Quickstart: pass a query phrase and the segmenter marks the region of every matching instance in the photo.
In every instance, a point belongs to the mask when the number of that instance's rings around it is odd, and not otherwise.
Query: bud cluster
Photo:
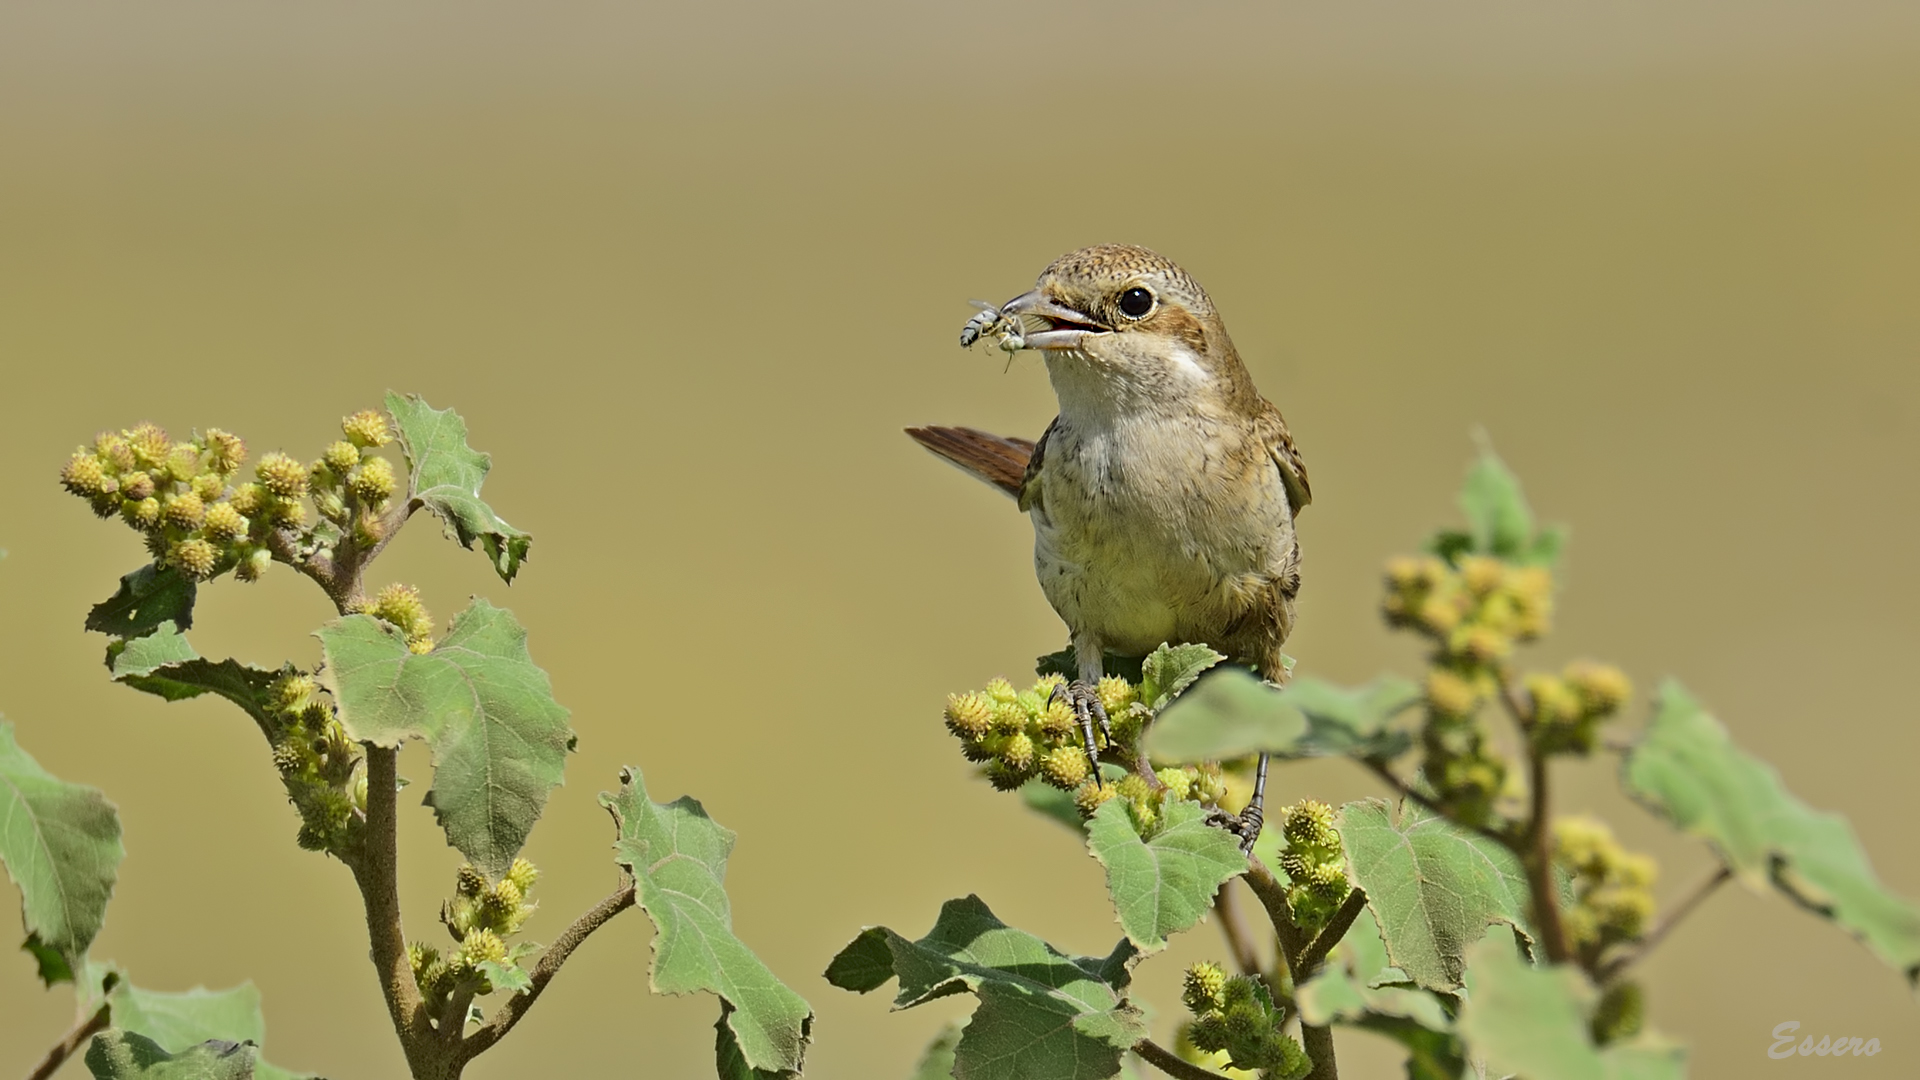
[[[1351,890],[1346,871],[1341,839],[1332,822],[1333,810],[1326,804],[1310,798],[1280,810],[1282,833],[1286,844],[1279,856],[1279,865],[1289,878],[1288,904],[1296,925],[1310,933],[1325,926]]]
[[[1649,856],[1624,851],[1605,824],[1588,816],[1558,819],[1553,826],[1554,861],[1571,876],[1575,901],[1562,913],[1568,939],[1584,963],[1591,967],[1605,949],[1640,938],[1656,907],[1651,888],[1658,868]]]
[[[520,951],[509,947],[505,940],[518,932],[537,906],[525,901],[540,874],[530,861],[517,857],[502,880],[490,883],[473,865],[463,865],[457,873],[455,894],[442,904],[441,921],[457,944],[444,955],[432,946],[417,943],[411,946],[409,955],[417,981],[433,1015],[439,1015],[455,993],[487,994],[495,989],[479,965],[487,962],[506,963],[517,959]]]
[[[232,570],[241,581],[258,580],[274,559],[268,540],[278,531],[293,531],[307,547],[330,548],[347,529],[365,547],[380,539],[382,518],[399,483],[390,462],[363,452],[392,441],[384,416],[370,410],[342,419],[347,441],[335,443],[321,460],[305,466],[282,452],[267,453],[255,464],[251,481],[240,474],[248,453],[243,439],[215,428],[178,443],[154,423],[99,435],[90,446],[79,447],[61,470],[61,484],[104,518],[117,515],[142,536],[157,565],[174,568],[200,582]],[[324,534],[308,529],[308,499],[332,527]]]
[[[434,646],[432,618],[416,587],[395,583],[387,586],[372,599],[360,598],[351,601],[348,606],[350,612],[372,615],[401,629],[405,635],[409,649],[416,654],[430,652]]]
[[[273,760],[290,800],[302,819],[296,842],[304,849],[343,855],[357,843],[365,812],[365,782],[359,747],[349,739],[310,674],[290,668],[280,674],[268,688],[266,709],[276,722],[272,732]]]
[[[1589,754],[1595,742],[1599,723],[1615,714],[1632,694],[1630,680],[1615,666],[1584,661],[1569,664],[1560,675],[1530,674],[1524,678],[1523,720],[1535,745],[1545,753]]]
[[[1274,1005],[1265,984],[1249,976],[1230,976],[1216,963],[1202,962],[1189,967],[1183,985],[1183,1002],[1195,1018],[1184,1030],[1185,1040],[1198,1050],[1210,1054],[1226,1053],[1230,1068],[1260,1072],[1271,1080],[1298,1080],[1309,1072],[1312,1064],[1300,1043],[1280,1031],[1284,1015]]]
[[[1590,1022],[1590,1029],[1596,1045],[1603,1046],[1634,1036],[1640,1032],[1644,1024],[1645,1008],[1644,992],[1638,982],[1622,981],[1610,985],[1600,998]]]
[[[1157,770],[1157,784],[1131,773],[1116,783],[1096,780],[1093,762],[1088,761],[1082,730],[1065,695],[1056,693],[1065,680],[1051,673],[1022,691],[1001,677],[980,690],[950,695],[944,712],[946,727],[960,742],[963,756],[984,766],[984,776],[997,790],[1014,790],[1036,778],[1054,787],[1074,793],[1076,806],[1088,817],[1108,798],[1126,797],[1137,828],[1146,836],[1158,824],[1161,805],[1167,797],[1217,804],[1227,793],[1226,779],[1218,766],[1174,767]],[[1138,687],[1124,678],[1109,676],[1101,680],[1095,691],[1110,720],[1111,741],[1096,730],[1094,737],[1103,754],[1131,763],[1136,760],[1136,742],[1152,712],[1140,700]]]
[[[1510,657],[1514,643],[1535,640],[1550,629],[1553,602],[1551,573],[1542,566],[1515,566],[1487,556],[1465,555],[1453,566],[1435,556],[1394,558],[1387,565],[1387,593],[1382,609],[1391,626],[1411,629],[1433,640],[1444,657],[1474,664],[1491,664]]]

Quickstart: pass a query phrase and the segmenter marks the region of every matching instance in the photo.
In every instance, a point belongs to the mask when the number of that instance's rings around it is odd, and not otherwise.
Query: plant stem
[[[1573,957],[1567,938],[1552,870],[1552,836],[1548,824],[1550,801],[1549,772],[1546,756],[1528,739],[1528,763],[1530,775],[1530,811],[1528,823],[1515,852],[1521,860],[1526,871],[1536,924],[1548,962],[1562,965]]]
[[[111,1004],[102,1004],[92,1015],[80,1021],[56,1044],[51,1048],[38,1066],[28,1075],[27,1080],[49,1080],[71,1056],[91,1037],[109,1027],[111,1023]]]
[[[569,956],[589,935],[616,915],[636,904],[634,883],[629,879],[616,891],[580,917],[544,951],[530,973],[531,986],[526,992],[514,995],[481,1026],[459,1044],[459,1059],[464,1062],[486,1050],[512,1029],[532,1006]]]
[[[1243,876],[1262,903],[1274,925],[1282,956],[1296,990],[1312,973],[1312,968],[1325,958],[1324,949],[1314,960],[1312,946],[1299,926],[1293,920],[1286,900],[1286,889],[1261,861],[1249,858],[1249,871]],[[1301,1041],[1315,1065],[1307,1080],[1337,1080],[1338,1075],[1330,1028],[1301,1022]],[[1355,905],[1352,913],[1345,915],[1345,925],[1340,928],[1342,935],[1357,916],[1359,904],[1364,904],[1364,894],[1356,888],[1349,897],[1349,903]],[[1328,950],[1338,940],[1336,936],[1327,941]],[[1346,912],[1347,904],[1340,911]]]
[[[1363,889],[1353,887],[1344,902],[1321,931],[1302,952],[1298,959],[1295,974],[1296,982],[1311,978],[1324,962],[1329,952],[1346,934],[1365,906],[1367,897]]]
[[[1243,923],[1240,911],[1231,889],[1232,881],[1221,884],[1215,895],[1214,908],[1229,949],[1237,969],[1242,975],[1259,976],[1263,974],[1258,954]]]
[[[372,956],[394,1027],[415,1078],[442,1075],[433,1031],[409,960],[397,889],[397,841],[396,837],[397,751],[364,743],[368,787],[366,817],[362,842],[349,864],[363,897]]]
[[[1132,1051],[1150,1064],[1178,1080],[1227,1080],[1222,1074],[1188,1062],[1149,1039],[1144,1039],[1132,1046]]]
[[[1665,916],[1632,950],[1602,966],[1596,974],[1596,981],[1603,984],[1610,982],[1656,947],[1673,929],[1721,885],[1733,877],[1733,871],[1724,864]]]
[[[1281,955],[1291,973],[1298,960],[1308,943],[1305,933],[1293,922],[1286,896],[1286,889],[1265,865],[1256,859],[1249,859],[1249,869],[1243,877],[1264,907],[1273,925],[1279,942]],[[1296,985],[1300,978],[1295,971]]]

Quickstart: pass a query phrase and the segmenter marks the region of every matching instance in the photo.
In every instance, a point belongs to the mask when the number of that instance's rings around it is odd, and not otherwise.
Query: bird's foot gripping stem
[[[1253,793],[1246,807],[1238,814],[1232,814],[1218,809],[1208,816],[1207,823],[1221,828],[1239,838],[1243,852],[1250,855],[1264,825],[1264,788],[1268,769],[1269,759],[1267,753],[1261,753],[1258,759]]]
[[[1070,683],[1056,684],[1048,701],[1065,700],[1072,710],[1082,732],[1085,750],[1096,785],[1100,784],[1099,742],[1095,738],[1096,727],[1101,739],[1111,746],[1112,736],[1110,720],[1094,685],[1082,680],[1076,680]]]

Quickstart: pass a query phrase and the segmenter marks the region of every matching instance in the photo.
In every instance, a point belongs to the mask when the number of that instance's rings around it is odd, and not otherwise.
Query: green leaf
[[[532,988],[530,975],[517,965],[496,961],[483,961],[475,966],[477,971],[486,976],[493,990],[497,992],[510,992],[514,994],[530,993]]]
[[[1705,838],[1750,888],[1765,879],[1804,907],[1835,922],[1920,986],[1920,908],[1883,889],[1844,816],[1813,810],[1785,789],[1775,768],[1733,746],[1725,728],[1675,681],[1663,686],[1654,717],[1622,765],[1622,784],[1629,794],[1688,833]]]
[[[1385,946],[1371,912],[1363,911],[1338,946],[1330,963],[1298,989],[1296,996],[1302,1021],[1314,1025],[1337,1023],[1372,1031],[1400,1043],[1406,1050],[1408,1080],[1457,1080],[1465,1074],[1464,1051],[1440,1000],[1431,993],[1405,987],[1405,974],[1388,965]]]
[[[1559,1080],[1677,1080],[1684,1075],[1684,1052],[1644,1035],[1632,1042],[1598,1049],[1590,1039],[1588,1017],[1595,995],[1585,978],[1572,965],[1532,968],[1503,935],[1490,935],[1470,951],[1470,994],[1457,1023],[1472,1056],[1486,1060],[1491,1075],[1515,1074]]]
[[[1230,760],[1264,750],[1283,758],[1326,755],[1347,755],[1364,758],[1388,758],[1403,752],[1411,744],[1408,734],[1387,727],[1395,715],[1419,701],[1419,689],[1405,680],[1384,676],[1351,691],[1310,677],[1298,677],[1284,688],[1275,688],[1242,669],[1226,668],[1208,677],[1168,707],[1148,732],[1147,747],[1154,756],[1176,761]]]
[[[443,520],[446,535],[471,551],[477,539],[500,577],[510,585],[528,554],[531,536],[505,523],[478,494],[490,467],[490,456],[468,446],[465,421],[452,410],[434,410],[418,396],[388,393],[385,403],[396,423],[399,440],[411,470],[410,489],[413,506],[427,508]]]
[[[94,1037],[85,1055],[85,1063],[96,1080],[252,1080],[255,1076],[256,1047],[252,1043],[213,1041],[201,1043],[171,1055],[156,1042],[140,1034],[113,1028]]]
[[[1077,654],[1070,644],[1066,649],[1039,657],[1036,661],[1036,675],[1043,677],[1050,674],[1057,674],[1070,681],[1079,678]],[[1142,657],[1126,657],[1110,652],[1103,655],[1103,671],[1104,675],[1120,677],[1138,685],[1142,677]]]
[[[140,637],[157,629],[164,623],[171,623],[182,630],[191,628],[197,587],[193,580],[174,568],[159,568],[150,564],[123,576],[116,594],[91,608],[84,628],[126,639]]]
[[[949,1080],[953,1076],[956,1058],[956,1049],[966,1026],[965,1020],[956,1020],[945,1026],[940,1033],[926,1048],[912,1075],[909,1080]]]
[[[1226,659],[1224,655],[1203,644],[1189,644],[1174,646],[1163,644],[1142,661],[1142,674],[1139,699],[1157,712],[1194,682],[1204,672]]]
[[[1144,1018],[1122,995],[1139,954],[1124,939],[1108,958],[1068,957],[1030,934],[1006,926],[975,896],[946,902],[931,932],[914,942],[884,927],[867,928],[836,956],[825,973],[829,983],[864,994],[897,977],[900,983],[894,1006],[904,1009],[956,993],[973,992],[980,1000],[956,1047],[953,1075],[961,1080],[1105,1080],[1120,1072],[1122,1052],[1148,1034]]]
[[[275,729],[269,689],[279,673],[245,665],[231,658],[217,663],[202,659],[171,623],[163,623],[147,636],[108,647],[108,666],[114,680],[172,702],[213,693],[234,703],[250,715],[270,740]]]
[[[1470,525],[1466,533],[1441,532],[1429,546],[1450,562],[1467,553],[1476,553],[1528,565],[1554,565],[1565,546],[1566,529],[1557,527],[1536,530],[1534,519],[1518,480],[1483,439],[1479,458],[1470,469],[1459,496],[1459,504]]]
[[[676,994],[706,991],[723,999],[722,1065],[728,1032],[748,1068],[779,1074],[799,1073],[811,1035],[812,1012],[806,1002],[783,984],[731,930],[730,903],[722,885],[736,834],[713,821],[696,800],[686,796],[664,805],[649,801],[639,769],[623,769],[621,791],[600,796],[617,824],[616,861],[633,873],[638,901],[658,928],[650,981],[655,992]]]
[[[93,1012],[103,1003],[110,1004],[113,1026],[146,1038],[165,1050],[181,1054],[206,1041],[248,1042],[257,1048],[265,1042],[265,1025],[259,991],[250,981],[226,990],[212,991],[199,987],[183,992],[152,991],[135,986],[114,965],[87,963],[83,1012]],[[255,1058],[253,1075],[261,1080],[292,1080],[296,1075]]]
[[[1460,987],[1466,952],[1495,922],[1511,925],[1531,939],[1528,919],[1529,893],[1523,869],[1510,851],[1491,840],[1468,831],[1407,802],[1395,824],[1388,804],[1375,798],[1344,804],[1338,824],[1355,885],[1366,890],[1368,905],[1382,933],[1389,961],[1417,986],[1437,992],[1451,992]]]
[[[100,927],[125,853],[117,811],[98,789],[57,780],[16,744],[12,723],[0,721],[0,861],[21,893],[26,950],[34,956],[45,984],[74,980]]]
[[[1022,801],[1029,809],[1072,830],[1077,834],[1084,832],[1086,824],[1077,807],[1072,794],[1053,786],[1038,778],[1034,778],[1022,785],[1019,791]]]
[[[1166,947],[1168,935],[1188,930],[1208,912],[1220,885],[1248,869],[1237,837],[1205,823],[1206,810],[1198,802],[1168,800],[1163,807],[1164,825],[1147,841],[1136,832],[1123,799],[1111,799],[1101,805],[1087,824],[1089,851],[1105,868],[1109,891],[1121,925],[1129,940],[1144,954]]]
[[[336,700],[339,721],[354,740],[395,748],[410,737],[425,740],[433,750],[434,782],[427,798],[452,845],[492,879],[504,874],[542,812],[550,790],[562,781],[566,754],[574,747],[566,710],[553,700],[548,675],[529,658],[525,631],[508,611],[477,598],[453,622],[449,635],[427,654],[412,653],[398,628],[367,615],[345,616],[318,631],[326,662],[321,677]]]

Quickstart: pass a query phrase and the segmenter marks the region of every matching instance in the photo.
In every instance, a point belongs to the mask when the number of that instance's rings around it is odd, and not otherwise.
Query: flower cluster
[[[368,614],[394,625],[404,632],[410,651],[417,654],[431,651],[435,643],[432,635],[433,621],[417,589],[413,586],[395,583],[386,587],[372,599],[359,598],[349,603],[349,610],[354,613]]]
[[[1315,932],[1324,926],[1352,890],[1346,874],[1341,838],[1332,823],[1333,809],[1326,804],[1310,798],[1281,809],[1282,832],[1286,843],[1278,862],[1289,878],[1288,904],[1295,923],[1305,931]]]
[[[1557,819],[1553,830],[1554,861],[1571,875],[1575,902],[1562,913],[1569,943],[1589,966],[1605,949],[1638,939],[1656,908],[1651,888],[1658,868],[1649,856],[1624,851],[1605,824],[1588,816]]]
[[[425,943],[414,943],[408,950],[415,977],[432,1015],[442,1015],[447,1002],[457,993],[486,994],[496,989],[483,963],[510,964],[526,951],[526,946],[509,947],[505,940],[518,932],[537,906],[525,900],[540,875],[532,863],[517,857],[502,880],[490,883],[473,865],[463,865],[457,873],[455,894],[444,902],[440,919],[458,945],[445,954]]]
[[[349,528],[364,547],[378,541],[384,514],[398,482],[391,462],[366,452],[393,441],[384,415],[368,409],[342,420],[346,440],[334,443],[322,458],[306,466],[282,452],[267,453],[254,465],[252,481],[239,475],[249,453],[242,438],[215,428],[178,442],[152,422],[97,436],[92,445],[79,447],[62,469],[61,482],[68,491],[87,500],[99,517],[117,516],[142,535],[157,565],[173,568],[199,582],[232,570],[240,580],[258,580],[274,559],[269,540],[278,531],[307,532],[309,499],[334,530],[326,536],[311,537],[327,547]]]
[[[1017,690],[1007,679],[996,679],[980,690],[950,695],[944,713],[947,729],[960,740],[962,753],[970,761],[983,763],[985,776],[997,790],[1014,790],[1035,779],[1075,795],[1075,805],[1088,817],[1108,798],[1126,798],[1137,829],[1147,836],[1159,820],[1160,807],[1168,797],[1218,804],[1228,791],[1219,766],[1158,768],[1152,781],[1131,771],[1116,782],[1096,778],[1085,748],[1083,733],[1066,698],[1055,693],[1065,680],[1050,673],[1025,690]],[[1095,690],[1110,720],[1112,740],[1095,731],[1101,755],[1131,764],[1136,761],[1136,742],[1152,712],[1140,701],[1140,688],[1122,677],[1108,675]]]
[[[1525,677],[1522,718],[1536,746],[1544,753],[1589,753],[1594,745],[1599,723],[1617,712],[1631,695],[1631,684],[1622,671],[1610,665],[1581,661],[1570,664],[1559,675],[1532,673]]]
[[[334,717],[333,709],[322,698],[313,676],[290,668],[277,677],[268,689],[267,709],[277,722],[272,730],[273,759],[289,798],[302,820],[296,843],[304,849],[343,855],[356,844],[365,813],[366,779],[359,767],[363,755]]]
[[[1260,1071],[1269,1080],[1298,1080],[1311,1070],[1311,1062],[1300,1043],[1280,1031],[1283,1018],[1263,983],[1248,976],[1228,977],[1218,964],[1202,962],[1187,969],[1182,1000],[1195,1019],[1184,1030],[1185,1041],[1206,1054],[1226,1054],[1231,1068]]]

